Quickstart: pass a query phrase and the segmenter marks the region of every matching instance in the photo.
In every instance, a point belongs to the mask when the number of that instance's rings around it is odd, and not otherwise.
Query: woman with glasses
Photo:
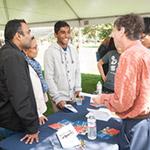
[[[48,90],[48,86],[44,79],[42,74],[42,70],[40,64],[34,59],[37,55],[38,51],[37,47],[37,43],[34,37],[32,38],[31,47],[29,49],[22,51],[24,52],[24,56],[28,64],[29,68],[30,76],[33,88],[34,94],[36,100],[37,110],[39,118],[39,123],[40,125],[45,124],[45,121],[47,121],[47,117],[42,114],[47,110],[46,102],[48,99],[46,93]]]

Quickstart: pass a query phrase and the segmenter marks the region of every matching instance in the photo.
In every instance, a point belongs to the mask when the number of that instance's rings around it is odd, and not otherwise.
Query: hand
[[[76,91],[74,95],[76,97],[78,97],[82,99],[83,101],[84,97],[82,96],[80,96],[80,91]]]
[[[37,133],[33,134],[27,134],[19,141],[25,141],[25,144],[32,144],[34,141],[39,142],[39,130]]]
[[[98,95],[93,97],[92,96],[93,103],[100,104],[101,104],[100,99],[100,95]]]
[[[80,91],[76,91],[74,95],[75,97],[79,97]]]
[[[103,76],[102,78],[105,83],[106,80],[106,76]]]
[[[45,124],[46,121],[48,121],[47,117],[43,115],[40,117],[39,118],[39,124],[41,125]]]
[[[60,101],[57,105],[58,108],[63,109],[65,104],[66,104],[66,102],[62,100],[63,101]]]

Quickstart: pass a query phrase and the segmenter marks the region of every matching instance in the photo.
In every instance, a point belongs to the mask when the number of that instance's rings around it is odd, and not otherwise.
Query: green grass
[[[93,93],[96,89],[96,85],[99,80],[101,80],[100,75],[87,74],[83,74],[81,75],[82,79],[82,91],[88,93]]]
[[[51,115],[53,112],[51,101],[51,100],[50,96],[49,99],[47,103],[46,102],[47,107],[47,111],[44,113],[47,117],[50,113]]]
[[[96,85],[99,80],[101,80],[101,79],[100,75],[87,74],[83,74],[81,75],[82,81],[82,91],[88,93],[93,93],[96,89]],[[51,102],[51,101],[50,99],[47,103],[47,110],[45,114],[46,115],[52,114],[53,112]]]

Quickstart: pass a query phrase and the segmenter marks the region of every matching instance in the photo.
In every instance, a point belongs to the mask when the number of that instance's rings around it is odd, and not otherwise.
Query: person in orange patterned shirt
[[[143,18],[135,14],[130,14],[119,17],[114,23],[114,28],[112,33],[116,47],[121,49],[124,51],[120,57],[119,64],[116,72],[115,79],[115,84],[114,93],[110,94],[103,94],[99,95],[93,99],[95,103],[99,104],[103,104],[109,109],[117,114],[122,120],[122,132],[127,142],[126,149],[135,150],[149,150],[150,148],[150,89],[150,51],[142,45],[140,40],[142,36],[144,29],[144,23]]]

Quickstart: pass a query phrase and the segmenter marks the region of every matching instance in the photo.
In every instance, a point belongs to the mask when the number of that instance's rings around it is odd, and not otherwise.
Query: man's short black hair
[[[69,24],[67,22],[63,21],[59,21],[55,23],[57,24],[54,25],[54,32],[57,34],[61,27],[69,27],[70,28]]]
[[[144,33],[146,34],[150,34],[150,17],[144,17],[144,22],[145,26]]]
[[[5,41],[11,41],[17,32],[21,33],[22,34],[23,34],[21,30],[21,23],[26,23],[25,20],[21,19],[14,19],[9,21],[8,21],[5,27],[4,33]]]

